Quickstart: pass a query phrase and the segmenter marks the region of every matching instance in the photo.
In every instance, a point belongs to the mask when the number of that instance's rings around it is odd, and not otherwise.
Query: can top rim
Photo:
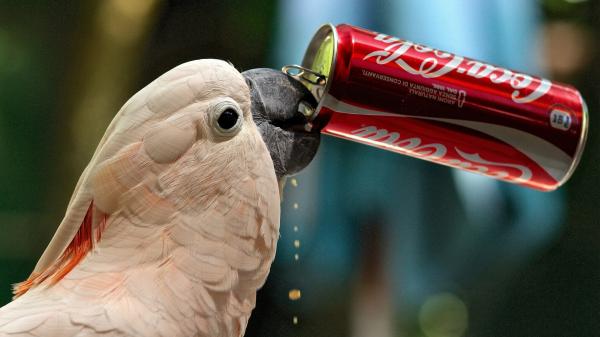
[[[306,68],[314,70],[312,64],[321,45],[325,38],[331,34],[333,38],[333,49],[332,58],[330,61],[329,74],[322,74],[327,76],[327,78],[323,94],[324,97],[329,91],[331,86],[332,78],[336,68],[338,41],[338,35],[335,26],[331,23],[326,23],[317,30],[310,42],[304,55],[301,65]],[[314,97],[318,102],[315,112],[310,119],[315,120],[321,110],[324,100],[320,97]]]

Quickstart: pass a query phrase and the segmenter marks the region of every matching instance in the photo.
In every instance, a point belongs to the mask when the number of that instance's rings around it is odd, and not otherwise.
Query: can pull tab
[[[282,71],[288,75],[303,83],[311,92],[318,102],[323,96],[325,91],[325,87],[327,83],[327,77],[324,75],[307,68],[297,65],[287,65],[282,67]]]

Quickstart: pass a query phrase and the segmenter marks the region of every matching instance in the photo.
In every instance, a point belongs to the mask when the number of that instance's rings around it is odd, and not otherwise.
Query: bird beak
[[[242,73],[250,89],[251,107],[253,118],[258,127],[263,139],[269,150],[274,166],[277,177],[281,182],[286,177],[296,174],[307,166],[315,156],[320,142],[320,133],[316,131],[311,132],[307,131],[308,120],[303,112],[307,110],[315,110],[317,102],[310,92],[302,83],[283,72],[271,69],[260,68],[246,71]]]

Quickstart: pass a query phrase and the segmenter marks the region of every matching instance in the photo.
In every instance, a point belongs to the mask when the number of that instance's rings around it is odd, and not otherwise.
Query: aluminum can
[[[431,48],[419,44],[345,24],[335,26],[328,24],[319,29],[310,43],[300,66],[286,66],[283,70],[302,81],[320,102],[314,111],[304,111],[315,127],[325,134],[357,142],[544,191],[554,190],[568,180],[579,162],[585,143],[588,123],[586,105],[579,92],[573,87]]]

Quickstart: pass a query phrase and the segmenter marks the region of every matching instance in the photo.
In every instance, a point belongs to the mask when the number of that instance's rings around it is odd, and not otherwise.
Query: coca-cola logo
[[[463,73],[474,78],[487,79],[495,84],[506,83],[515,90],[510,94],[513,101],[520,104],[533,102],[547,93],[552,85],[551,81],[544,79],[535,79],[528,75],[514,72],[509,70],[441,51],[383,34],[378,34],[374,39],[388,45],[384,49],[375,51],[366,55],[363,60],[373,59],[378,64],[385,64],[393,62],[408,73],[426,78],[435,78],[443,76],[453,71]],[[416,59],[405,57],[411,50],[428,56]],[[415,64],[415,60],[421,61]]]
[[[412,156],[469,171],[504,180],[508,180],[519,183],[529,182],[532,177],[532,171],[525,166],[511,163],[496,162],[484,159],[477,153],[468,153],[455,147],[454,150],[457,156],[449,156],[447,147],[443,144],[437,143],[423,143],[422,139],[418,137],[413,137],[402,139],[401,135],[397,132],[390,132],[385,129],[381,129],[374,126],[366,126],[353,130],[350,133],[354,136],[364,140],[376,142],[380,145],[393,147],[395,151],[403,152]],[[512,174],[508,172],[511,170]]]

